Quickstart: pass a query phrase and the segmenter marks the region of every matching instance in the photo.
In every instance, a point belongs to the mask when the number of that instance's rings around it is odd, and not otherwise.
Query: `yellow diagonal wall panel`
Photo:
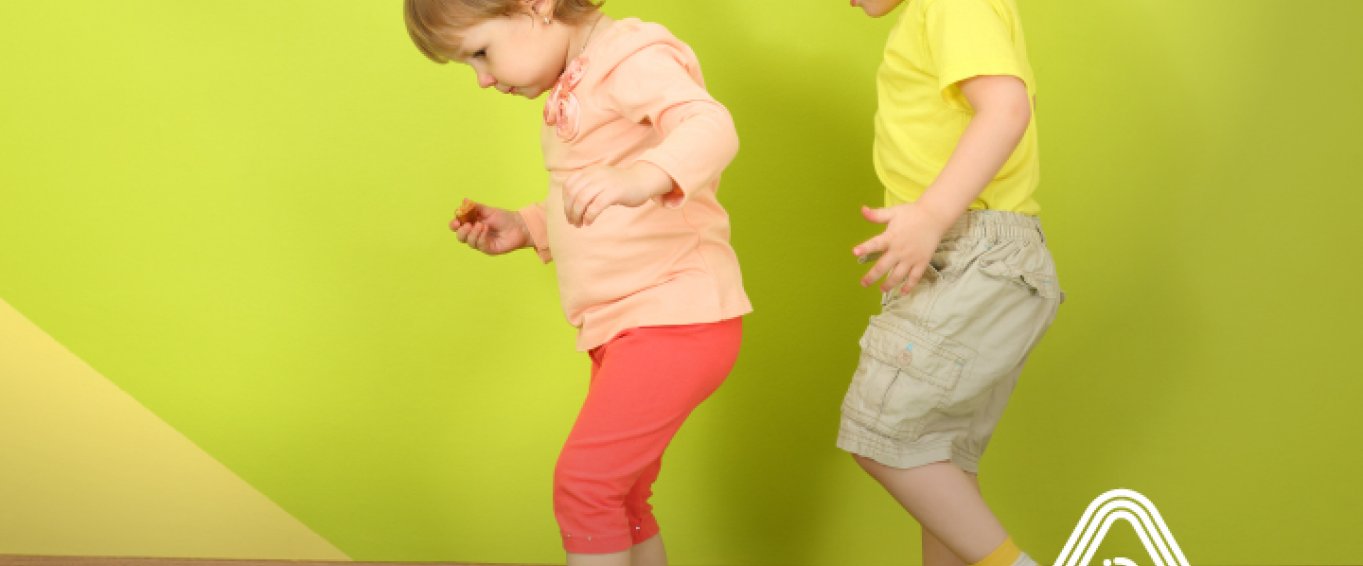
[[[276,505],[73,354],[4,301],[0,299],[0,554],[81,555],[110,555],[349,560],[341,551]]]

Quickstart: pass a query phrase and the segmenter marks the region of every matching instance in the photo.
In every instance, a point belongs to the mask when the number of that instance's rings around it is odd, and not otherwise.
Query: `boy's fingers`
[[[861,212],[864,218],[871,222],[883,224],[888,222],[890,218],[890,215],[887,209],[873,209],[864,205],[861,208]]]
[[[909,277],[902,287],[901,292],[906,293],[910,291],[921,281],[922,277],[926,270],[926,264],[917,266],[909,273]]]
[[[874,282],[877,277],[873,275],[874,269],[862,277],[859,283],[862,287],[867,287]]]
[[[881,287],[881,292],[887,292],[893,289],[904,281],[909,272],[906,262],[899,262],[885,279]]]
[[[886,273],[890,271],[893,266],[893,260],[886,256],[882,256],[873,266],[862,279],[861,283],[863,287],[869,286],[882,277]]]
[[[859,262],[864,263],[876,258],[870,256],[881,254],[886,251],[885,239],[881,234],[854,246],[853,253],[858,256]]]

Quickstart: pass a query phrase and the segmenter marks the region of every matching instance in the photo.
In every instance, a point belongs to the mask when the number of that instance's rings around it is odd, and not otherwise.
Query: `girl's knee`
[[[556,512],[603,513],[624,509],[629,491],[629,486],[602,470],[589,466],[575,466],[570,462],[560,459],[553,476],[553,501]]]

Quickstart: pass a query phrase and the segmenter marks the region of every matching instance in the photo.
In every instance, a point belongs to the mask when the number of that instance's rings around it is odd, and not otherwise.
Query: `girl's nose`
[[[496,84],[496,79],[489,74],[479,72],[477,75],[478,85],[479,83],[480,88],[487,88],[492,86]]]

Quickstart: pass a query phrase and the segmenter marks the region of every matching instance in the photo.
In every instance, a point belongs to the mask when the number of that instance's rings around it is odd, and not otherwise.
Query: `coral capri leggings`
[[[589,352],[592,361],[591,382],[584,404],[558,459],[554,475],[553,503],[565,550],[571,553],[611,553],[624,551],[660,532],[648,501],[653,483],[658,476],[663,452],[689,414],[722,384],[736,360],[741,338],[741,317],[718,322],[690,325],[631,328]]]

